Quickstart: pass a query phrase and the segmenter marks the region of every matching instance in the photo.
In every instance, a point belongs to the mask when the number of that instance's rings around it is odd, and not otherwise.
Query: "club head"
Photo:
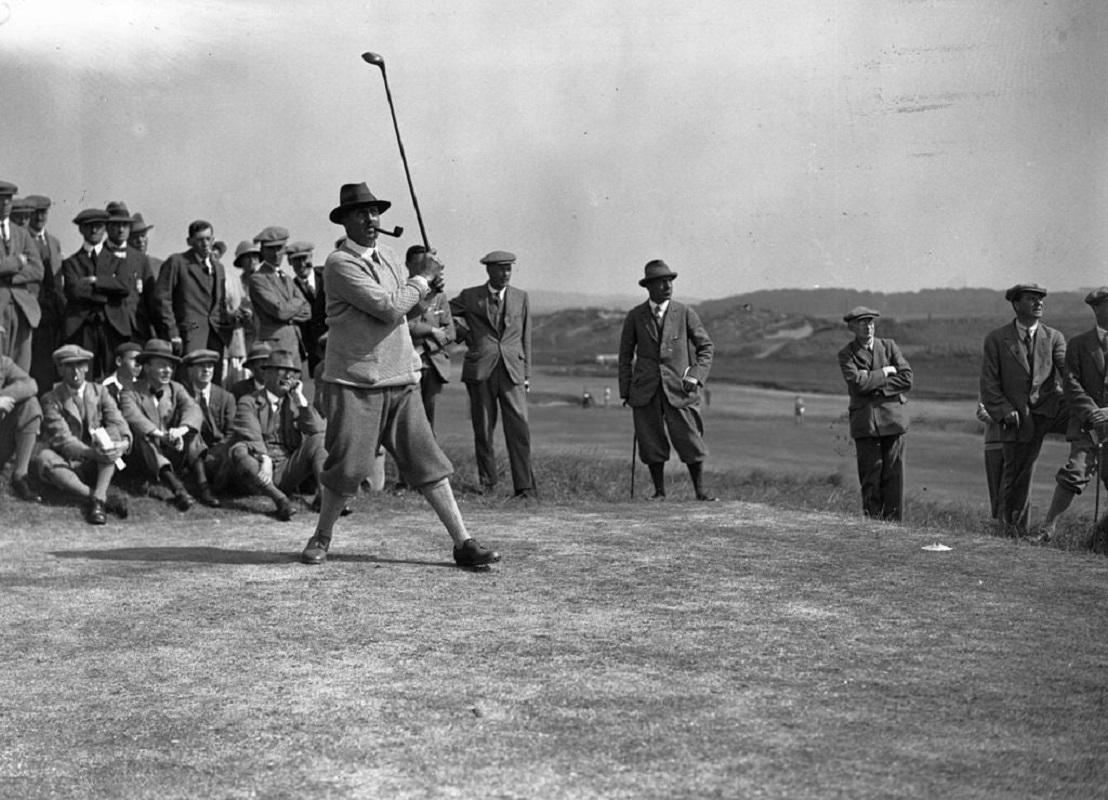
[[[378,67],[384,70],[384,60],[382,56],[373,52],[366,52],[362,54],[363,60],[367,63]]]

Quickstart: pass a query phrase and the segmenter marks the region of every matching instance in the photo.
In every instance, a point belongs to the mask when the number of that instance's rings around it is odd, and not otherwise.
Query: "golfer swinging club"
[[[420,302],[443,290],[442,263],[426,252],[407,278],[394,253],[377,245],[379,217],[392,204],[374,197],[365,182],[341,186],[338,205],[329,213],[331,222],[344,226],[347,236],[341,247],[330,254],[323,269],[329,331],[322,378],[327,424],[325,445],[328,455],[320,478],[322,505],[317,527],[300,557],[306,564],[322,564],[330,548],[334,524],[362,481],[371,474],[379,444],[391,453],[407,483],[423,493],[454,541],[453,559],[461,567],[480,567],[500,561],[500,554],[479,544],[467,531],[448,480],[454,469],[436,442],[422,404],[419,385],[422,364],[409,336],[406,314]]]

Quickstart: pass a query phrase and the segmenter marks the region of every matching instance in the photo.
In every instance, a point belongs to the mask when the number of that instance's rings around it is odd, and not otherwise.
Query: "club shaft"
[[[424,247],[430,250],[429,244],[420,208],[416,195],[404,147],[398,125],[397,118],[385,67],[381,63],[380,68],[385,88],[387,100],[401,157],[403,164],[410,194],[417,218]]]

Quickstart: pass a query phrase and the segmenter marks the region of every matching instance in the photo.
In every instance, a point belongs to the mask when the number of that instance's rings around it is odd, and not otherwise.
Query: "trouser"
[[[443,389],[445,383],[434,369],[425,366],[421,372],[420,391],[425,413],[433,431],[434,428],[436,399]]]
[[[1035,463],[1040,453],[1045,435],[1050,432],[1064,432],[1066,415],[1060,412],[1053,417],[1037,414],[1031,414],[1033,430],[1032,436],[1028,441],[1004,442],[1003,447],[1004,462],[999,491],[999,520],[1011,527],[1016,534],[1027,532],[1030,506],[1030,491]]]
[[[526,392],[524,386],[513,382],[504,364],[500,361],[485,381],[467,383],[478,473],[481,484],[490,487],[497,483],[497,465],[493,442],[493,438],[499,414],[503,414],[503,426],[514,490],[518,492],[534,489]]]
[[[864,512],[868,517],[884,520],[901,521],[903,512],[904,490],[904,463],[905,445],[902,433],[884,436],[855,438],[858,472]]]
[[[989,495],[991,515],[994,520],[999,518],[1000,486],[1004,463],[1003,444],[990,442],[985,445],[984,455],[986,479]]]
[[[633,422],[641,461],[646,464],[664,463],[670,458],[670,443],[684,464],[700,463],[707,457],[708,451],[703,438],[703,424],[698,410],[695,406],[674,407],[660,387],[646,405],[633,408]]]

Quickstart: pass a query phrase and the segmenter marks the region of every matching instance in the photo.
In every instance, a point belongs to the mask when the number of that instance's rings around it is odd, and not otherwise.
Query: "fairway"
[[[418,498],[360,497],[355,514],[340,523],[329,563],[313,569],[294,560],[310,529],[310,517],[283,525],[256,514],[216,515],[209,510],[172,525],[47,526],[33,541],[9,529],[0,579],[6,599],[0,796],[16,798],[358,798],[1093,797],[1107,782],[1103,600],[1108,561],[987,538],[908,530],[823,514],[780,511],[741,502],[465,508],[471,530],[504,553],[504,563],[484,574],[458,570],[450,563],[447,537]],[[920,550],[938,538],[954,549],[939,553]]]

